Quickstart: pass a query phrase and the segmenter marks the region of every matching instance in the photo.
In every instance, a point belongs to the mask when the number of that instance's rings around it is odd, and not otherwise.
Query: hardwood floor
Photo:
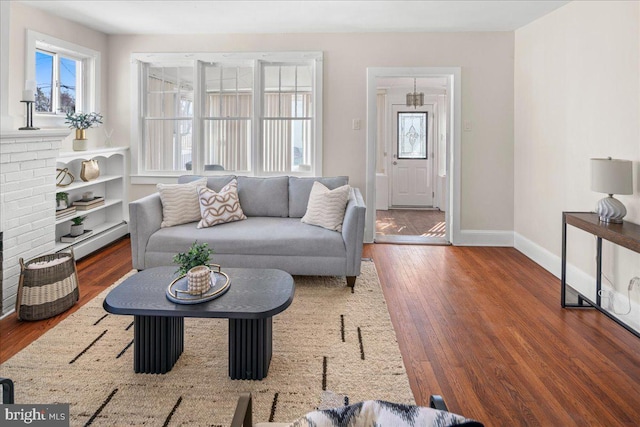
[[[443,394],[451,410],[482,421],[488,426],[553,426],[592,425],[597,426],[640,425],[640,340],[595,310],[564,310],[559,307],[559,280],[512,248],[417,246],[375,244],[365,246],[364,256],[374,258],[416,401],[426,406],[429,394]],[[78,262],[82,305],[132,268],[128,238],[117,242],[101,252]],[[5,361],[67,316],[72,310],[56,318],[38,322],[18,322],[13,315],[0,321],[0,362]]]
[[[406,236],[439,237],[444,237],[446,228],[445,219],[445,212],[437,210],[400,209],[376,210],[376,236],[395,236],[399,235]]]

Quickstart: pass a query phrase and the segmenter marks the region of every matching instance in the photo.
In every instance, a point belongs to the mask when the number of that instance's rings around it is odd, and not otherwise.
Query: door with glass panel
[[[391,194],[391,206],[420,207],[433,207],[433,150],[430,146],[431,139],[433,110],[432,106],[426,106],[415,109],[410,109],[402,105],[393,105],[392,129]]]

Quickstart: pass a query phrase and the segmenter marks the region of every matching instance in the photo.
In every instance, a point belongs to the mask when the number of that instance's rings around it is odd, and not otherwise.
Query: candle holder
[[[34,101],[22,100],[24,101],[19,101],[26,104],[26,126],[24,127],[20,127],[19,130],[39,130],[39,128],[33,126],[33,104],[36,102]]]

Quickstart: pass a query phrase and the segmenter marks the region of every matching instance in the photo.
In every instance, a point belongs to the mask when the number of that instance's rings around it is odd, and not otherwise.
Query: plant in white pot
[[[56,210],[60,210],[65,209],[67,208],[69,203],[68,200],[68,196],[69,194],[65,192],[59,192],[57,193],[56,194]]]
[[[180,275],[186,275],[188,282],[188,292],[194,295],[203,294],[211,287],[213,278],[209,266],[211,254],[214,252],[209,248],[207,243],[198,244],[197,241],[193,243],[188,252],[184,253],[179,253],[173,258],[173,262],[179,265],[179,269],[175,272]]]
[[[76,151],[83,151],[87,150],[86,129],[102,124],[103,116],[99,113],[94,112],[88,113],[83,113],[80,112],[76,113],[66,113],[65,123],[69,125],[69,128],[75,129],[76,133],[76,137],[73,142],[73,149]]]
[[[76,217],[72,219],[71,218],[72,223],[70,231],[71,236],[75,237],[84,234],[84,221],[86,218],[86,216],[82,216],[80,217]]]

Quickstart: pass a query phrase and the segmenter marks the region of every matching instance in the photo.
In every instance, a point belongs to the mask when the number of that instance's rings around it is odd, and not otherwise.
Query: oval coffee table
[[[198,304],[177,304],[167,300],[165,290],[176,277],[176,266],[150,268],[129,277],[110,292],[104,300],[103,307],[108,313],[134,316],[134,372],[139,373],[165,373],[171,370],[184,350],[184,317],[211,318],[229,318],[229,376],[233,379],[244,379],[261,380],[267,375],[272,353],[272,317],[286,309],[292,302],[294,295],[294,284],[292,276],[282,270],[230,268],[222,270],[230,277],[230,288],[225,294],[214,300]]]

